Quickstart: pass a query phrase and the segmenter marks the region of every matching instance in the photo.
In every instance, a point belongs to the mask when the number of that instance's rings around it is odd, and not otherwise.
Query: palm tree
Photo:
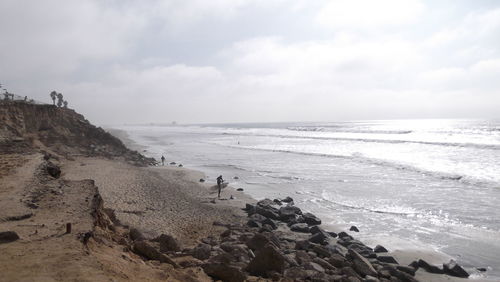
[[[62,107],[63,101],[63,95],[62,93],[58,93],[57,96],[58,100],[57,105],[58,107]]]
[[[57,93],[56,91],[52,91],[50,94],[50,98],[51,97],[53,101],[53,105],[55,105],[55,101],[56,99]]]

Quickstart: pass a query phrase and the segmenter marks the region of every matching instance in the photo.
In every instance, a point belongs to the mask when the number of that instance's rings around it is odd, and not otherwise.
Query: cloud
[[[376,1],[368,0],[333,0],[328,2],[317,14],[316,21],[321,25],[330,28],[341,29],[364,28],[372,29],[387,26],[411,23],[417,20],[419,16],[424,10],[425,6],[420,0],[380,0]]]

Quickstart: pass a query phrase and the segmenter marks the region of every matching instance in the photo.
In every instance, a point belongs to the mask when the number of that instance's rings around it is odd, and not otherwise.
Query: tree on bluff
[[[62,107],[63,103],[63,95],[62,93],[58,93],[57,96],[58,101],[57,104],[58,107]]]
[[[57,93],[56,91],[52,91],[50,94],[50,96],[53,101],[53,105],[55,105],[55,101],[56,99]]]

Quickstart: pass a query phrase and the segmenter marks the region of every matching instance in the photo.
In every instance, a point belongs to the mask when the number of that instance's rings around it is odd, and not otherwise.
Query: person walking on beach
[[[220,199],[220,192],[221,194],[222,185],[224,181],[222,177],[222,175],[219,175],[221,176],[217,177],[218,194],[218,199]]]
[[[162,154],[161,160],[162,162],[162,166],[164,166],[165,158]]]

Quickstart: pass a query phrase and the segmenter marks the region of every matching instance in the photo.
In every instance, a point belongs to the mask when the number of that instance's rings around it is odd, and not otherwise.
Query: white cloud
[[[375,1],[371,0],[333,0],[328,2],[318,14],[316,19],[318,23],[326,27],[335,28],[346,28],[350,29],[355,28],[378,28],[382,26],[404,24],[414,22],[424,10],[425,6],[420,0],[379,0]]]

